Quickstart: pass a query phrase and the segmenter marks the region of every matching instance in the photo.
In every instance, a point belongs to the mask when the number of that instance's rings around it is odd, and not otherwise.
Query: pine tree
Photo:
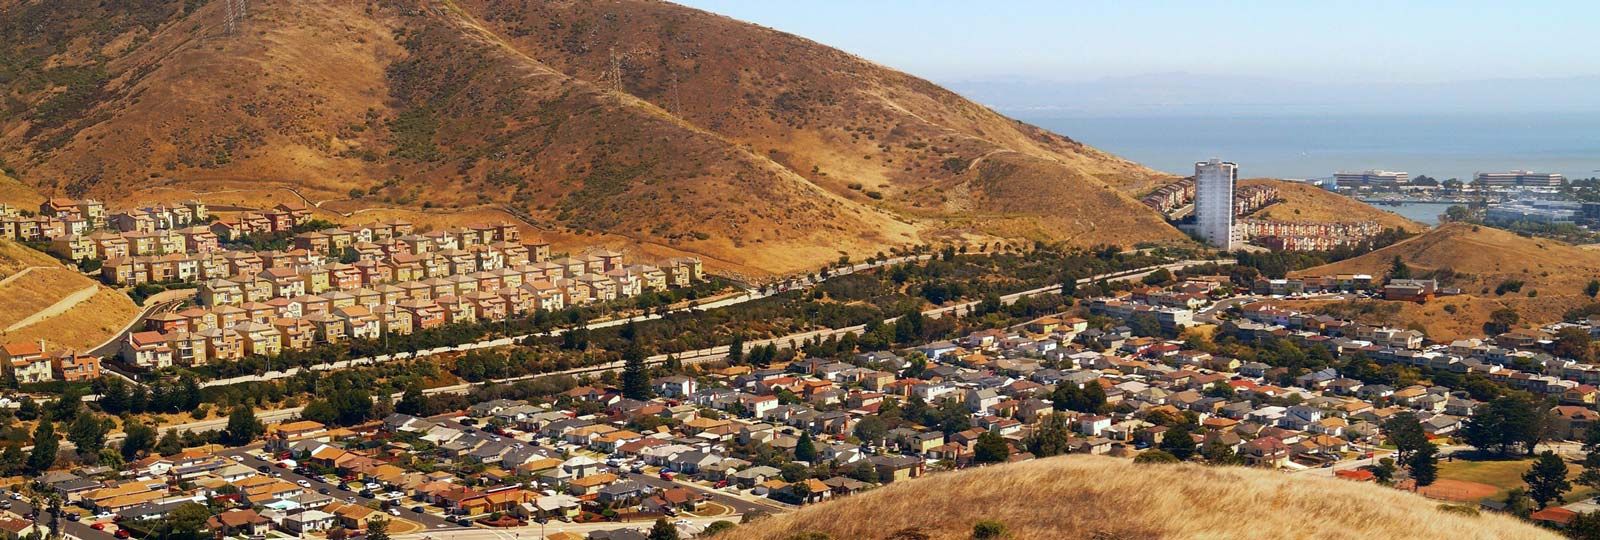
[[[84,456],[94,456],[98,454],[105,443],[107,428],[103,422],[91,412],[83,411],[78,414],[69,427],[67,438],[74,444],[79,455]]]
[[[803,461],[809,463],[813,463],[817,457],[817,451],[809,431],[803,431],[796,445],[794,452],[796,461]]]
[[[157,453],[163,456],[171,456],[182,452],[184,448],[181,438],[176,430],[168,430],[161,436],[154,449]]]
[[[650,398],[652,393],[649,381],[649,375],[644,362],[644,352],[636,345],[632,345],[623,354],[625,364],[622,376],[622,392],[625,397],[638,400],[646,400]]]
[[[1010,449],[1008,443],[996,433],[986,432],[980,435],[974,447],[973,462],[978,463],[1000,463],[1009,459]]]
[[[1192,437],[1193,426],[1185,421],[1170,427],[1168,431],[1163,435],[1163,439],[1159,446],[1163,450],[1183,461],[1189,460],[1196,452],[1195,444]]]
[[[1567,471],[1565,462],[1553,452],[1545,451],[1538,456],[1527,472],[1523,474],[1523,479],[1528,486],[1528,496],[1534,500],[1540,509],[1544,508],[1552,501],[1565,503],[1564,494],[1572,488],[1566,477]]]
[[[365,536],[366,540],[391,540],[388,532],[389,524],[389,520],[382,518],[378,518],[372,520],[367,523],[367,531]]]
[[[734,335],[730,344],[728,353],[727,360],[730,365],[739,365],[743,362],[744,352],[744,339],[742,335]]]
[[[1407,459],[1406,467],[1417,488],[1432,485],[1437,478],[1438,470],[1437,446],[1431,443],[1427,443],[1413,452]]]
[[[427,399],[423,392],[422,387],[418,384],[411,384],[405,390],[400,401],[395,406],[395,411],[402,414],[417,416],[424,415],[427,408]]]
[[[679,540],[680,538],[676,528],[663,517],[658,519],[652,527],[648,536],[648,540]]]
[[[56,436],[53,423],[48,420],[41,420],[33,433],[34,447],[27,461],[28,471],[36,475],[48,470],[55,463],[60,443]]]
[[[248,406],[241,405],[234,408],[230,415],[224,435],[225,442],[232,446],[242,446],[248,444],[264,433],[264,428],[252,409]]]

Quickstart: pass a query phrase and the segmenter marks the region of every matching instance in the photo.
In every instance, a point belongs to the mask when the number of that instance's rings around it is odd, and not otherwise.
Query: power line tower
[[[247,0],[225,0],[225,13],[224,30],[226,34],[230,35],[235,34],[248,16],[248,7]]]
[[[618,53],[614,46],[610,50],[610,64],[606,76],[607,85],[614,91],[619,92],[623,92],[622,83],[622,71],[623,61],[627,53]]]

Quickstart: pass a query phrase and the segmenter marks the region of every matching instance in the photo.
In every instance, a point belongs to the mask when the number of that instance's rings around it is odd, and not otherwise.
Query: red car
[[[660,472],[660,477],[662,480],[673,481],[674,477],[673,473],[666,471]]]
[[[125,529],[118,529],[114,535],[117,538],[122,539],[126,539],[131,537],[130,533]]]
[[[105,524],[103,523],[95,523],[91,525],[91,528],[97,530],[104,530],[105,528]]]

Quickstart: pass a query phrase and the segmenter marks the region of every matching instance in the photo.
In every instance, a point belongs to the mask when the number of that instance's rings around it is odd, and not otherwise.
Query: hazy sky
[[[677,0],[684,4],[794,33],[927,78],[944,81],[1009,76],[1069,80],[1178,72],[1326,81],[1355,78],[1383,82],[1562,77],[1600,74],[1600,0],[1497,1],[1258,1],[1188,0],[1184,1],[1016,0]]]

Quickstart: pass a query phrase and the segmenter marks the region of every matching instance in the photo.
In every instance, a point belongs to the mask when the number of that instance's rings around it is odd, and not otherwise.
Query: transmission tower
[[[225,33],[231,35],[236,33],[248,15],[248,7],[247,0],[225,0],[225,16],[224,27]]]

